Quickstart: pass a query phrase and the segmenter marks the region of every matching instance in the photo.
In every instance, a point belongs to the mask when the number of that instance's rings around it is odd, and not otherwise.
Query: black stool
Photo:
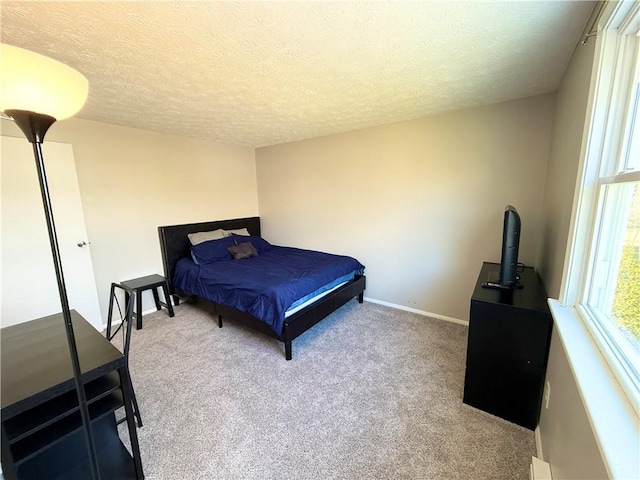
[[[132,394],[133,412],[139,427],[143,426],[139,409],[129,370],[129,353],[133,314],[133,301],[125,301],[125,307],[124,316],[116,297],[116,288],[122,289],[125,293],[125,297],[129,297],[135,293],[124,286],[112,282],[111,286],[107,322],[106,338],[111,342],[117,333],[123,328],[123,352],[126,362],[127,375],[130,381],[131,390]],[[112,332],[113,305],[115,299],[120,315],[121,324]],[[117,421],[117,424],[124,422],[127,418],[125,417]]]
[[[136,329],[142,329],[142,297],[141,293],[146,290],[152,289],[155,303],[157,310],[161,310],[163,306],[167,309],[170,317],[174,317],[174,313],[169,294],[168,283],[164,277],[156,274],[124,281],[120,283],[125,288],[125,303],[129,305],[130,295],[127,289],[133,292],[135,299],[135,312],[132,313],[136,320]],[[163,290],[165,302],[160,301],[157,289],[161,287]]]

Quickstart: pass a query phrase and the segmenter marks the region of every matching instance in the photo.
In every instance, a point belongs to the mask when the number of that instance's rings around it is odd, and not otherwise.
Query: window
[[[593,79],[596,88],[593,100],[581,182],[578,193],[576,225],[566,285],[562,294],[564,303],[575,305],[633,405],[638,409],[640,394],[640,36],[640,5],[636,2],[620,2],[607,5],[598,34],[597,71]]]

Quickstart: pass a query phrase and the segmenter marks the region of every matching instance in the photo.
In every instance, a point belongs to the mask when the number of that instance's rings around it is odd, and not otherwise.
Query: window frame
[[[621,386],[636,414],[640,414],[640,376],[633,364],[634,355],[624,348],[625,342],[619,344],[620,336],[610,330],[587,301],[595,274],[598,240],[602,219],[602,196],[608,185],[640,181],[640,170],[626,172],[619,168],[623,159],[623,155],[629,151],[627,133],[634,121],[632,98],[637,102],[640,95],[640,89],[636,85],[640,72],[640,4],[636,2],[611,2],[606,5],[598,29],[595,63],[592,75],[592,94],[589,101],[580,163],[573,208],[568,250],[559,299],[562,304],[573,306]],[[624,166],[628,166],[630,158],[624,158]]]

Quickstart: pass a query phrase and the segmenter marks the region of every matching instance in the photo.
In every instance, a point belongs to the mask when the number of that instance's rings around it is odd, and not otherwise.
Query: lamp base
[[[47,132],[50,127],[56,120],[54,117],[47,115],[24,110],[9,109],[4,111],[6,115],[12,118],[22,131],[30,143],[42,143]]]

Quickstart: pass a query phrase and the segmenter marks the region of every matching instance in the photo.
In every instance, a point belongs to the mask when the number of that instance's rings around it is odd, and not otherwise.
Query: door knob
[[[86,241],[82,241],[77,243],[77,246],[81,248],[86,246],[87,245]]]

